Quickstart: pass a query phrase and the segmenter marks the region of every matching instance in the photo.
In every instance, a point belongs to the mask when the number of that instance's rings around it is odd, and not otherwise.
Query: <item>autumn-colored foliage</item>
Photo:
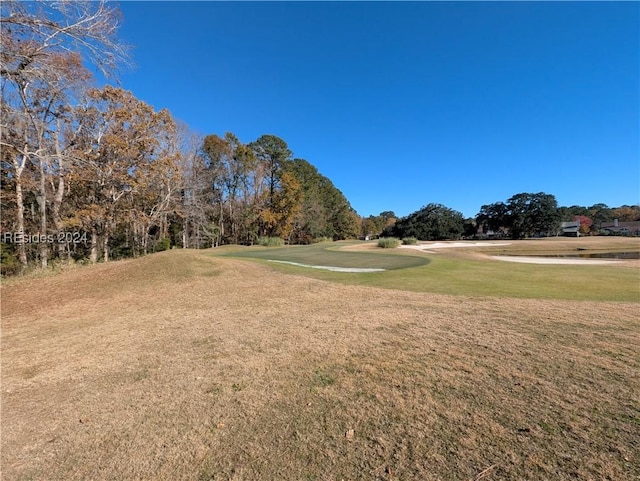
[[[593,223],[592,219],[586,216],[582,215],[579,215],[574,217],[574,221],[575,220],[580,222],[579,232],[583,235],[589,234],[591,232],[591,228]]]

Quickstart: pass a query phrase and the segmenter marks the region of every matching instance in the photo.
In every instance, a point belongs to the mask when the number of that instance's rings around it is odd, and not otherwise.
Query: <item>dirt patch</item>
[[[81,269],[54,277],[2,286],[2,472],[4,480],[221,479],[400,479],[445,480],[494,479],[634,479],[639,476],[640,402],[640,329],[636,303],[549,301],[449,296],[340,285],[276,272],[267,266],[243,261],[209,257],[203,252],[172,252],[133,261]]]

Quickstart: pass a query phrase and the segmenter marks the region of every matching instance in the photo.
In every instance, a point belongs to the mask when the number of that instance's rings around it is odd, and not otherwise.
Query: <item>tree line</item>
[[[464,219],[461,213],[439,204],[429,204],[406,217],[398,218],[392,210],[361,219],[341,192],[308,161],[295,157],[284,140],[270,133],[245,143],[232,133],[199,136],[174,119],[167,109],[157,111],[125,89],[111,85],[96,87],[88,65],[113,79],[120,68],[129,64],[128,47],[117,38],[119,12],[111,2],[70,0],[33,2],[6,0],[0,3],[0,119],[0,217],[0,262],[3,274],[22,271],[29,265],[48,266],[52,261],[83,260],[90,262],[140,255],[172,247],[201,248],[229,244],[251,244],[275,237],[293,243],[377,236],[414,237],[421,240],[455,239],[490,232],[515,238],[555,234],[560,221],[580,218],[584,229],[596,230],[601,223],[612,220],[640,220],[640,206],[624,206],[613,210],[602,203],[591,207],[558,207],[554,195],[521,193],[505,201],[482,206],[476,218]]]
[[[358,235],[360,220],[342,193],[307,160],[294,158],[285,141],[272,134],[244,144],[234,134],[198,136],[174,119],[167,109],[157,111],[125,89],[109,85],[96,88],[87,63],[111,79],[129,61],[128,50],[116,36],[120,12],[109,2],[66,1],[50,2],[2,1],[0,68],[1,79],[0,186],[3,273],[21,270],[31,263],[46,267],[52,260],[85,259],[91,262],[141,254],[171,247],[209,247],[227,243],[256,243],[261,236],[277,236],[299,244],[319,238],[341,239]]]
[[[640,205],[611,208],[604,204],[596,204],[590,207],[579,206],[559,207],[554,194],[541,193],[520,193],[510,197],[507,201],[483,205],[475,218],[464,218],[461,213],[440,204],[428,204],[412,214],[398,219],[379,231],[379,235],[400,238],[415,238],[419,240],[441,240],[492,236],[516,239],[535,237],[555,236],[561,233],[561,223],[580,220],[580,232],[584,235],[599,233],[603,224],[617,219],[622,222],[633,221],[640,221]]]
[[[602,225],[617,220],[624,222],[633,221],[640,221],[640,205],[629,206],[629,205],[613,208],[601,203],[589,207],[576,205],[568,207],[558,205],[554,195],[542,193],[523,193],[514,195],[505,202],[497,202],[482,206],[476,217],[479,232],[485,234],[489,233],[500,236],[506,236],[516,239],[528,237],[550,236],[559,234],[561,222],[568,222],[580,220],[580,234],[587,235],[600,233]]]
[[[320,238],[344,239],[356,236],[359,228],[359,218],[343,194],[307,160],[293,157],[285,141],[275,135],[264,135],[252,142],[243,145],[231,132],[222,137],[210,134],[204,138],[199,154],[189,166],[182,193],[183,211],[181,226],[182,239],[173,239],[176,245],[187,247],[215,246],[221,244],[253,244],[261,237],[278,237],[292,243],[310,243]]]

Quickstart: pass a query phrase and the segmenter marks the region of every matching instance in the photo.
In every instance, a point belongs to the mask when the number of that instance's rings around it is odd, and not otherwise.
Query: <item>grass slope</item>
[[[510,480],[639,479],[640,473],[640,327],[636,303],[464,297],[335,284],[308,277],[293,276],[259,264],[192,251],[170,251],[135,260],[87,267],[40,279],[23,279],[2,285],[2,480],[257,480],[337,480],[341,479],[402,480]]]

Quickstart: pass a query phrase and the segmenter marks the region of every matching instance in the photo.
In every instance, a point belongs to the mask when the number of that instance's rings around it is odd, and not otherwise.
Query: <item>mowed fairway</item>
[[[527,241],[473,242],[481,246],[470,248],[448,248],[428,250],[429,243],[424,244],[428,252],[411,249],[379,249],[375,242],[346,242],[273,248],[252,247],[226,248],[215,254],[270,262],[273,267],[283,272],[306,275],[319,279],[348,284],[371,286],[412,291],[471,296],[492,296],[543,299],[640,301],[640,260],[620,261],[615,267],[599,265],[544,265],[507,263],[493,259],[497,255],[602,253],[607,252],[640,252],[640,241],[636,238],[608,237],[593,237],[576,239],[554,238]],[[383,268],[385,272],[339,273],[304,266],[326,266],[368,268]],[[281,261],[294,262],[303,266],[286,264]]]
[[[365,285],[367,281],[335,282],[342,273],[317,272],[328,279],[300,275],[301,268],[220,256],[223,251],[172,251],[136,259],[74,269],[54,276],[7,281],[2,287],[2,480],[515,480],[640,480],[640,298],[585,300],[477,293],[461,282],[460,292],[408,291],[389,284]],[[413,272],[447,262],[459,270],[478,261],[500,265],[503,273],[522,268],[460,252],[428,256],[429,263],[372,275],[418,276]],[[634,284],[639,268],[594,266],[605,281],[594,279],[584,287],[596,291],[592,282]]]

